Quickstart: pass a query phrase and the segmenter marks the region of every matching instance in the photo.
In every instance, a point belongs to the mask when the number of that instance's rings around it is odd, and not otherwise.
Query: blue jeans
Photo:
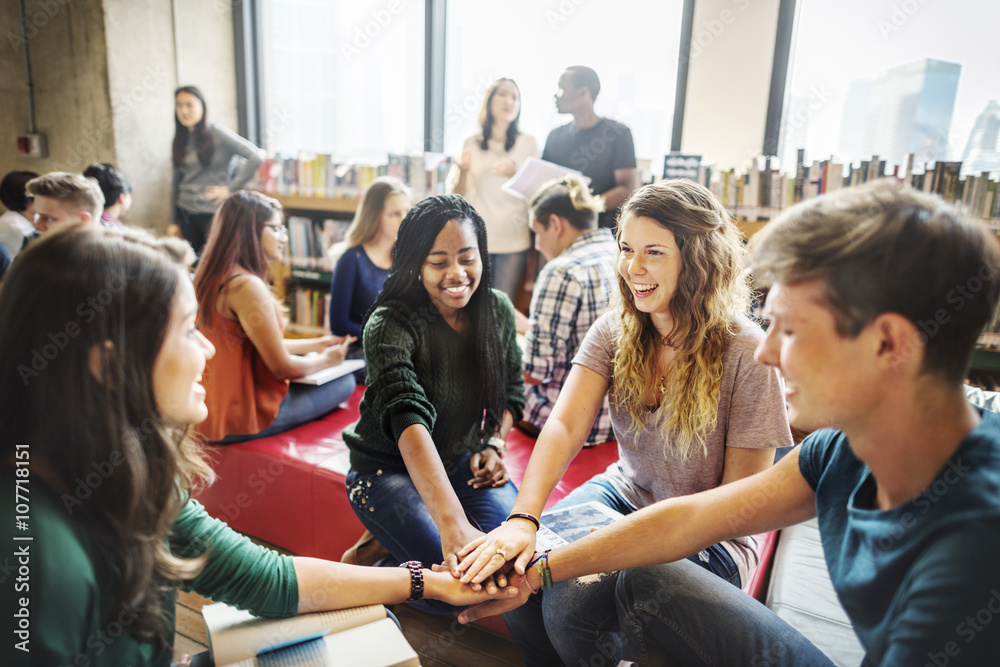
[[[392,560],[384,565],[393,566],[408,560],[418,560],[427,566],[443,561],[440,533],[406,469],[381,469],[372,475],[350,470],[346,479],[349,500],[360,521],[390,552]],[[474,489],[466,483],[473,477],[470,467],[471,453],[466,453],[455,460],[444,464],[451,486],[460,502],[470,523],[479,530],[488,533],[506,519],[516,499],[517,491],[511,481],[500,487]],[[441,614],[456,613],[459,608],[437,601],[426,600],[413,605],[423,611]]]
[[[515,298],[527,265],[529,250],[519,252],[498,254],[490,254],[489,257],[493,287],[502,291],[514,302]]]
[[[688,561],[622,571],[619,575],[615,594],[625,658],[643,665],[747,665],[753,667],[833,666],[831,660],[794,628],[753,598]]]
[[[354,375],[348,375],[320,385],[310,385],[290,383],[288,393],[280,405],[278,413],[272,423],[257,434],[245,435],[231,435],[217,442],[224,444],[242,442],[278,434],[312,421],[330,412],[350,397],[356,385]]]
[[[618,634],[621,625],[615,594],[619,579],[631,571],[627,570],[584,577],[558,583],[541,594],[533,596],[525,605],[503,616],[527,665],[616,665],[623,653],[622,644]],[[556,504],[557,508],[595,501],[627,515],[636,510],[603,475],[597,475]],[[742,595],[738,570],[729,553],[720,545],[715,545],[681,563],[696,566],[698,570],[708,572],[710,578]],[[671,563],[661,567],[673,567],[679,563]]]

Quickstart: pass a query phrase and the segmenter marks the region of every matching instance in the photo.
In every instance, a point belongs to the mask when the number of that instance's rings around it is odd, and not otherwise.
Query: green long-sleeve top
[[[18,529],[16,504],[10,500],[0,504],[3,541],[0,606],[4,641],[0,650],[0,665],[86,665],[91,667],[133,665],[169,665],[172,659],[170,650],[155,654],[153,645],[133,639],[126,630],[136,617],[132,608],[115,605],[121,577],[117,560],[93,540],[71,511],[86,503],[87,481],[100,479],[96,473],[83,479],[72,495],[58,496],[33,475],[26,496],[31,499],[26,531]],[[260,616],[283,617],[296,614],[299,594],[292,559],[255,545],[220,521],[209,516],[199,502],[189,499],[181,510],[168,541],[172,554],[191,558],[209,548],[209,559],[202,573],[181,588],[246,609]],[[172,589],[163,602],[168,625],[167,643],[173,644],[175,595]],[[3,467],[0,472],[4,489],[15,489],[15,470]],[[17,636],[20,619],[14,616],[27,610],[27,635]],[[17,648],[26,636],[28,653]]]
[[[412,424],[423,424],[430,433],[443,461],[453,460],[466,451],[481,452],[483,444],[478,432],[485,406],[480,404],[480,375],[476,358],[477,335],[463,337],[450,327],[431,303],[425,299],[418,303],[409,303],[398,300],[388,301],[372,313],[364,329],[364,343],[368,385],[360,405],[360,420],[344,431],[343,438],[350,450],[352,469],[368,475],[382,468],[405,468],[398,444],[399,435]],[[521,417],[525,403],[521,365],[521,350],[517,343],[513,305],[503,292],[492,290],[507,373],[506,404],[516,423]]]

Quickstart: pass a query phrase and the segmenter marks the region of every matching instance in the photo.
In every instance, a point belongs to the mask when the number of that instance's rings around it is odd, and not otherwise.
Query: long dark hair
[[[178,94],[187,93],[196,97],[200,102],[203,108],[202,117],[194,128],[195,151],[202,166],[208,168],[212,161],[215,147],[212,133],[210,131],[210,126],[207,122],[208,110],[203,93],[196,86],[182,86],[175,91],[175,101]],[[172,146],[172,157],[174,166],[179,167],[183,164],[189,141],[190,130],[181,124],[175,113],[175,133]]]
[[[138,619],[127,628],[130,635],[168,650],[164,641],[163,588],[198,575],[205,559],[186,560],[170,554],[165,540],[194,482],[212,476],[201,457],[199,444],[188,436],[188,428],[165,421],[157,407],[153,387],[153,370],[169,323],[173,298],[184,273],[149,236],[91,225],[72,225],[49,233],[23,251],[9,271],[0,298],[0,415],[0,455],[8,464],[14,460],[15,443],[29,444],[34,474],[62,498],[62,503],[101,553],[108,578],[116,579],[117,604],[106,619],[94,619],[103,625],[126,609]],[[100,472],[101,466],[114,469],[110,474]]]
[[[520,89],[512,79],[506,78],[500,78],[492,83],[487,93],[479,118],[482,129],[482,138],[480,146],[483,150],[488,150],[488,142],[492,134],[492,129],[495,122],[491,108],[491,102],[497,91],[500,84],[504,82],[510,82],[518,92],[518,96],[520,100]],[[520,107],[517,116],[510,124],[506,132],[505,151],[510,151],[514,145],[519,134],[518,123],[520,115]]]
[[[219,287],[234,267],[239,267],[255,275],[263,280],[267,279],[269,267],[261,245],[261,237],[264,227],[283,209],[278,201],[255,191],[241,190],[230,195],[215,214],[207,241],[199,262],[195,278],[195,286],[199,309],[198,320],[210,326],[214,318],[216,298]]]
[[[473,327],[472,335],[477,342],[476,353],[480,384],[480,401],[485,410],[483,433],[489,435],[499,431],[505,407],[508,380],[503,346],[499,334],[498,318],[494,298],[491,292],[492,282],[488,256],[487,235],[484,221],[475,209],[460,195],[439,195],[426,198],[412,207],[401,223],[394,251],[392,268],[382,290],[367,315],[392,300],[414,305],[414,310],[429,312],[432,307],[427,291],[419,280],[422,268],[438,235],[448,222],[456,219],[471,223],[475,230],[483,267],[479,285],[466,307]]]

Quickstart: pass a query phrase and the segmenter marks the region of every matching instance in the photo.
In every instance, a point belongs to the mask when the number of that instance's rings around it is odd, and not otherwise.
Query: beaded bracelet
[[[540,523],[539,519],[532,515],[528,513],[516,512],[511,512],[508,517],[506,521],[517,518],[522,519],[529,521],[535,525],[536,530],[540,529]]]
[[[538,564],[538,571],[540,579],[540,590],[550,589],[553,585],[552,575],[549,565],[549,554],[550,550],[547,550],[536,559]]]
[[[407,601],[416,601],[422,599],[424,590],[423,567],[421,561],[412,560],[404,562],[399,565],[400,568],[406,568],[409,570],[411,579],[411,594]]]

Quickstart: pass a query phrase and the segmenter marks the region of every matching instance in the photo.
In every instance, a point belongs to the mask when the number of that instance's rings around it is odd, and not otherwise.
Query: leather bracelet
[[[536,528],[536,532],[540,527],[540,523],[539,519],[532,515],[528,513],[517,512],[513,512],[508,516],[507,521],[517,518],[527,520],[534,524]]]
[[[411,594],[407,601],[416,601],[423,598],[424,589],[423,566],[420,561],[412,560],[401,563],[399,567],[408,569],[411,577]]]

